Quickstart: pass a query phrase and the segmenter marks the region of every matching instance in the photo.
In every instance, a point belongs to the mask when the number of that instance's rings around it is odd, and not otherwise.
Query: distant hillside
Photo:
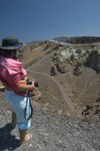
[[[24,62],[24,68],[26,68],[42,57],[44,55],[47,53],[50,53],[48,52],[56,50],[60,47],[61,47],[63,46],[59,44],[52,41],[44,40],[46,41],[37,41],[32,43],[32,42],[25,45],[23,45],[23,46],[17,53],[17,55],[20,61]]]
[[[72,38],[73,37],[65,36],[59,36],[61,37],[57,37],[52,40],[55,40],[61,42],[66,42]]]
[[[67,41],[66,40],[67,43],[76,44],[82,44],[95,43],[100,42],[100,37],[86,36],[88,37],[85,36],[83,37],[74,37]]]

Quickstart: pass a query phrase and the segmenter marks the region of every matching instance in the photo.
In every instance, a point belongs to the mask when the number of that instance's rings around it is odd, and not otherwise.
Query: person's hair
[[[0,55],[2,55],[4,57],[9,57],[12,51],[13,51],[15,50],[10,50],[0,49]]]

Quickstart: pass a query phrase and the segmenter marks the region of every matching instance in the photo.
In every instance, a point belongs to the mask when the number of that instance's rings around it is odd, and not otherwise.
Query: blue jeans
[[[6,100],[12,107],[12,111],[16,113],[17,119],[17,125],[19,129],[26,129],[30,127],[31,125],[31,121],[30,120],[26,120],[24,117],[24,112],[26,105],[27,97],[20,96],[15,94],[14,91],[11,91],[5,90],[5,96]]]

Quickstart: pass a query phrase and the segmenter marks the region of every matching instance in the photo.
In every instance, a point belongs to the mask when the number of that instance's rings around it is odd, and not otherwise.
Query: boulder
[[[64,50],[60,50],[57,55],[57,65],[56,65],[59,72],[64,74],[65,73],[69,71],[70,71],[71,66],[75,67],[74,68],[73,74],[77,76],[81,74],[82,72],[82,70],[83,66],[88,67],[94,70],[98,73],[100,73],[100,54],[99,50],[92,50],[94,49],[88,50],[76,49],[70,48],[68,48]]]
[[[87,67],[89,67],[96,71],[98,73],[100,73],[100,55],[99,51],[91,51],[86,60],[85,65]]]

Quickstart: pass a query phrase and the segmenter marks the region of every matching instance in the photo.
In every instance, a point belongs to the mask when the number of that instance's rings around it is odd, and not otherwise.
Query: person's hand
[[[27,77],[24,78],[26,84],[28,83],[26,82],[30,79]]]
[[[19,91],[28,91],[26,90],[30,91],[34,91],[35,87],[36,88],[34,84],[34,80],[33,83],[31,85],[27,85],[27,80],[28,82],[29,78],[25,77],[24,82],[26,79],[26,84],[21,84],[21,81],[19,79],[18,90]],[[23,82],[23,81],[22,80],[22,82]]]
[[[30,85],[32,89],[31,91],[32,91],[36,88],[34,84],[34,80],[32,84],[33,85]]]

